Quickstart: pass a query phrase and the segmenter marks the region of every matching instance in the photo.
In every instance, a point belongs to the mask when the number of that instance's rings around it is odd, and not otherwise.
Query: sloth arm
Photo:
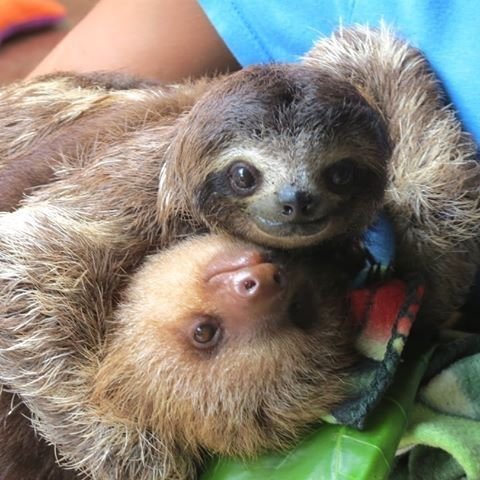
[[[11,124],[4,126],[0,131],[0,212],[13,210],[18,207],[22,199],[35,188],[49,183],[54,180],[56,171],[65,162],[64,158],[74,159],[83,142],[87,142],[96,137],[101,137],[101,131],[114,124],[116,115],[113,108],[106,108],[105,111],[93,112],[86,110],[84,114],[72,122],[59,122],[57,126],[53,120],[51,127],[41,128],[47,123],[46,116],[58,115],[62,113],[59,108],[43,106],[43,111],[31,109],[30,118],[37,120],[28,124],[19,120],[17,125],[18,116],[14,113],[10,113],[5,116],[5,122]],[[12,106],[19,109],[23,109],[30,98],[26,97],[24,103],[22,99]],[[52,94],[52,103],[62,97],[61,93],[56,96]],[[29,139],[23,144],[18,139],[23,135]],[[0,95],[0,103],[3,96],[8,94],[10,90],[4,90]],[[0,112],[4,110],[0,105]]]
[[[115,70],[167,82],[177,82],[188,77],[196,77],[206,74],[239,69],[238,64],[195,0],[149,0],[133,1],[101,0],[91,11],[36,68],[30,75],[38,75],[54,71],[67,70],[82,72],[97,70]]]
[[[154,124],[160,127],[174,123],[178,116],[188,109],[211,84],[211,79],[203,78],[193,82],[185,82],[180,86],[164,86],[114,72],[84,74],[57,73],[0,88],[0,212],[15,210],[25,196],[32,193],[32,189],[49,184],[64,173],[65,169],[83,168],[86,157],[82,152],[93,144],[115,144],[123,130],[134,131],[149,124]]]

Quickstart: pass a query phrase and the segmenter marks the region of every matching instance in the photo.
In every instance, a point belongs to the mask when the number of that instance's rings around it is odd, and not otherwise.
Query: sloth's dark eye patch
[[[230,167],[228,171],[228,177],[232,188],[235,193],[242,196],[247,196],[253,194],[257,188],[260,182],[260,174],[256,168],[245,162],[235,162]]]
[[[341,193],[354,184],[357,178],[357,171],[358,169],[354,160],[349,158],[345,158],[338,161],[334,164],[328,167],[325,172],[324,175],[329,189],[336,193]]]

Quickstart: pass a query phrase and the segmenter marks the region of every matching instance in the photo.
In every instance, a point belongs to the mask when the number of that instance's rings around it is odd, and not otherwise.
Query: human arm
[[[195,77],[210,73],[238,69],[239,65],[196,1],[192,0],[100,0],[90,12],[34,70],[29,76],[33,76],[63,70],[83,72],[95,70],[118,70],[128,73],[167,82],[176,82],[188,77]]]

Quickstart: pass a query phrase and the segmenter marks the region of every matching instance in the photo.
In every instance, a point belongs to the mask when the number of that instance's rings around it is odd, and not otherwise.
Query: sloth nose
[[[240,297],[257,301],[268,300],[286,288],[286,276],[280,267],[272,263],[263,263],[257,265],[251,266],[237,271],[232,274],[231,280],[234,292]]]
[[[230,271],[224,271],[213,276],[207,284],[218,310],[222,313],[224,317],[244,326],[261,322],[264,317],[282,308],[287,292],[287,275],[281,266],[268,261],[244,266]]]
[[[299,190],[288,185],[278,192],[277,199],[281,215],[285,218],[286,221],[292,222],[311,217],[314,213],[316,201],[313,195],[307,191]]]

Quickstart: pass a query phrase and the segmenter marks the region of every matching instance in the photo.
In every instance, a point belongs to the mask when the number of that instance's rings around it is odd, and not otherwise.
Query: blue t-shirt
[[[361,24],[377,26],[382,19],[413,45],[422,50],[440,79],[466,130],[472,134],[478,143],[480,139],[480,84],[480,3],[470,0],[439,1],[435,0],[337,0],[325,1],[305,0],[296,2],[289,0],[198,0],[212,23],[238,61],[243,66],[260,63],[296,61],[309,50],[314,42],[323,36],[327,36],[341,25]]]

